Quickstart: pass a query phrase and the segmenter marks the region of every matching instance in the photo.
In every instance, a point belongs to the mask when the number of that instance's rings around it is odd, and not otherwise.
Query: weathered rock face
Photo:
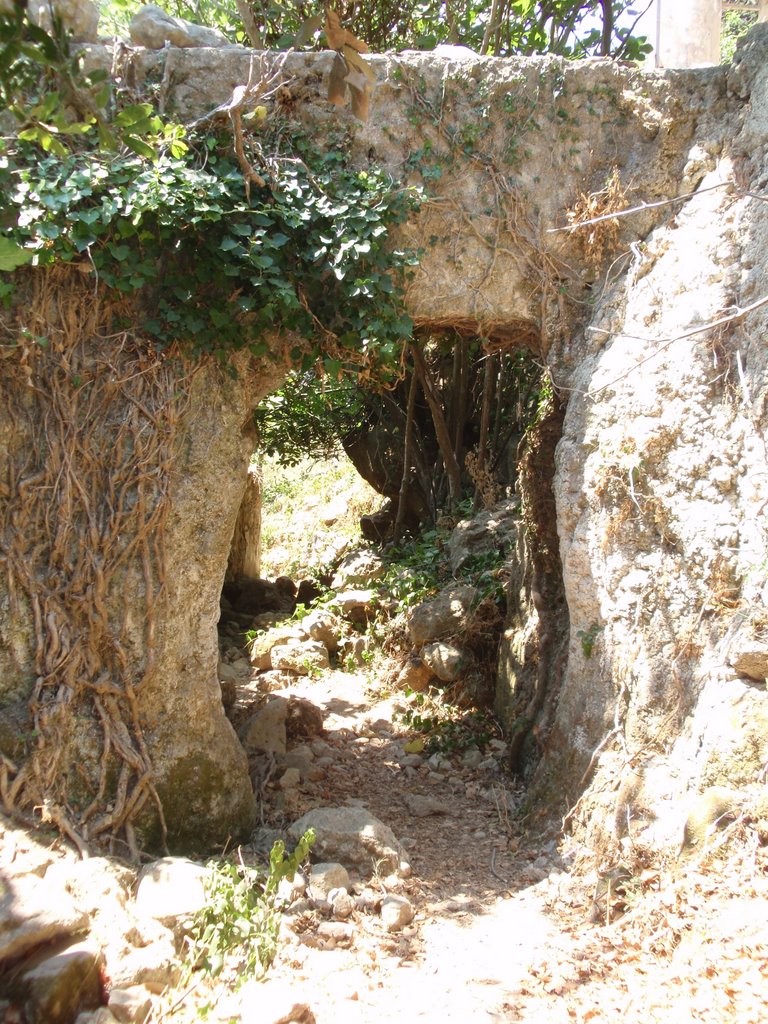
[[[768,37],[758,31],[733,69],[644,74],[600,61],[462,59],[422,54],[370,57],[378,81],[367,125],[355,123],[323,99],[332,54],[293,54],[286,64],[295,113],[320,137],[344,124],[356,163],[384,165],[400,182],[431,181],[436,195],[400,232],[399,242],[426,250],[406,300],[418,324],[484,334],[497,347],[525,346],[549,364],[565,413],[554,481],[548,456],[529,475],[527,517],[546,527],[531,533],[532,551],[520,550],[521,582],[516,610],[522,643],[509,639],[511,690],[520,682],[543,757],[535,780],[539,793],[575,800],[594,750],[616,728],[597,765],[603,805],[602,828],[615,817],[620,769],[630,755],[645,791],[662,795],[693,784],[737,783],[765,759],[764,686],[729,670],[723,653],[737,601],[764,604],[765,537],[760,527],[768,470],[762,432],[766,383],[763,309],[717,332],[687,334],[738,303],[746,304],[768,291],[764,266],[766,205],[720,185],[727,179],[762,189],[768,80],[763,69]],[[253,802],[242,751],[224,717],[216,677],[216,617],[229,546],[244,486],[250,410],[280,376],[244,370],[236,382],[208,370],[197,375],[179,422],[168,487],[163,598],[153,607],[152,665],[137,695],[137,710],[174,847],[234,836],[252,822]],[[213,109],[248,77],[249,51],[203,48],[136,53],[136,87],[150,75],[169,83],[166,107],[189,119]],[[31,739],[15,730],[42,670],[35,662],[35,612],[17,595],[8,595],[0,582],[0,734],[19,741],[4,751],[13,763]],[[615,168],[637,204],[697,193],[675,206],[645,209],[620,221],[604,253],[577,233],[545,233],[563,225],[578,194],[600,191]],[[113,618],[125,621],[127,656],[138,664],[148,657],[143,622],[144,576],[138,571],[117,577],[107,597]],[[0,405],[0,449],[14,466],[32,446],[22,427],[8,417]],[[97,778],[103,745],[80,738],[70,760]],[[646,798],[623,794],[624,821],[655,813]],[[0,498],[14,498],[17,479],[2,466]],[[561,411],[551,415],[545,456],[557,441]],[[718,709],[722,738],[710,740],[711,709]],[[87,59],[109,66],[109,54],[94,46]],[[19,382],[7,376],[2,387],[15,395]],[[619,736],[627,747],[612,755]]]
[[[768,482],[764,433],[767,376],[765,307],[728,323],[728,316],[768,293],[765,259],[766,205],[743,193],[764,188],[768,167],[762,142],[768,101],[767,34],[754,34],[720,84],[734,110],[731,145],[723,147],[706,131],[695,150],[702,181],[696,194],[642,241],[621,278],[598,301],[590,330],[571,346],[559,345],[551,363],[556,384],[569,396],[555,482],[563,577],[571,624],[567,670],[536,782],[544,793],[560,790],[573,805],[588,779],[594,785],[576,820],[581,835],[622,837],[653,844],[670,839],[670,799],[686,789],[753,782],[768,761],[767,702],[764,681],[755,682],[755,658],[740,667],[739,655],[759,644],[766,594],[766,534],[762,527]],[[750,605],[753,627],[745,641],[743,629]],[[724,319],[722,326],[706,330],[704,325]]]
[[[20,809],[45,802],[47,818],[87,839],[118,833],[127,822],[126,842],[160,848],[163,837],[157,806],[162,806],[170,847],[206,850],[227,834],[248,835],[256,808],[245,754],[225,716],[217,676],[217,606],[252,444],[249,409],[278,382],[283,371],[239,361],[236,379],[212,364],[190,375],[182,363],[163,365],[146,359],[139,340],[107,353],[97,331],[92,286],[65,279],[66,299],[42,273],[34,276],[23,317],[47,314],[51,343],[45,353],[19,349],[3,366],[0,436],[7,437],[0,491],[6,569],[0,595],[0,737],[4,778],[3,800]],[[62,361],[85,380],[99,403],[98,417],[56,388]],[[67,444],[50,423],[62,399],[68,404],[67,431],[77,428],[78,443]],[[77,309],[81,299],[83,329],[75,340],[52,310]],[[110,809],[99,808],[99,793],[116,792]],[[46,422],[46,444],[40,443],[39,423]],[[46,516],[47,507],[57,510],[53,521]]]

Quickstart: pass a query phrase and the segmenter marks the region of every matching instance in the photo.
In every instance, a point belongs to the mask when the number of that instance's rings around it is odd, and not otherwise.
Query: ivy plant
[[[273,109],[268,124],[254,127],[252,145],[270,167],[262,187],[247,186],[234,155],[230,132],[189,134],[181,125],[164,123],[148,103],[123,102],[119,95],[111,97],[109,119],[98,105],[108,98],[90,78],[81,75],[63,43],[16,15],[0,17],[0,43],[12,65],[0,77],[0,87],[17,122],[16,132],[0,141],[0,300],[13,301],[14,279],[6,275],[20,265],[76,264],[117,299],[131,295],[133,323],[162,349],[177,342],[193,355],[212,354],[223,362],[232,350],[248,348],[257,356],[268,352],[267,333],[299,338],[291,353],[293,366],[307,368],[324,358],[324,373],[336,379],[352,366],[364,376],[396,373],[402,341],[411,335],[411,323],[401,307],[398,284],[416,255],[386,246],[388,228],[406,218],[418,195],[398,188],[381,170],[355,170],[346,160],[342,133],[320,146]],[[70,101],[73,96],[91,112],[74,121]]]

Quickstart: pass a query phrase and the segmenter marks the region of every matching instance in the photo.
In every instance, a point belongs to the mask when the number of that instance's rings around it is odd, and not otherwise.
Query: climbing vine
[[[164,122],[146,99],[82,72],[62,33],[44,33],[16,9],[0,16],[0,91],[17,129],[0,141],[0,348],[3,400],[16,425],[0,485],[0,570],[8,588],[13,652],[29,695],[25,725],[0,750],[0,799],[6,813],[36,811],[79,845],[108,840],[135,854],[150,827],[164,843],[165,822],[141,709],[143,692],[156,685],[157,629],[166,592],[164,530],[171,503],[171,470],[192,380],[202,367],[215,377],[251,356],[303,367],[318,366],[329,379],[353,374],[385,380],[399,372],[401,346],[412,327],[401,306],[399,283],[415,256],[386,246],[388,228],[405,218],[418,195],[396,186],[377,168],[359,172],[349,165],[345,131],[333,129],[320,147],[293,118],[291,99],[269,71],[270,98],[253,83],[259,102],[250,112],[231,105],[191,126]]]

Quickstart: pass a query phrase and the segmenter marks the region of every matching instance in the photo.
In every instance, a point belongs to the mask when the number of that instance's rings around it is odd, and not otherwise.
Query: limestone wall
[[[565,417],[554,479],[532,488],[532,515],[546,521],[541,537],[559,537],[562,576],[516,602],[530,613],[524,647],[536,667],[530,637],[549,643],[552,672],[537,681],[548,689],[536,702],[535,793],[565,808],[593,783],[582,829],[612,827],[620,803],[623,820],[652,822],[660,799],[691,786],[752,775],[764,751],[764,685],[729,672],[725,647],[745,598],[762,605],[766,471],[762,426],[765,365],[762,310],[737,325],[669,341],[764,292],[764,203],[719,185],[728,179],[760,189],[764,181],[765,36],[757,34],[734,71],[643,72],[597,60],[570,66],[556,59],[508,59],[412,54],[370,58],[379,82],[364,126],[323,99],[331,54],[292,56],[285,100],[297,121],[316,137],[350,150],[360,167],[384,164],[398,182],[428,186],[431,196],[397,241],[424,250],[406,299],[418,323],[482,332],[497,346],[523,345],[549,365]],[[246,829],[254,811],[243,755],[223,715],[215,676],[218,599],[247,467],[249,412],[280,374],[246,367],[235,382],[208,371],[196,374],[176,435],[166,528],[163,600],[155,605],[155,658],[137,708],[174,845],[210,843]],[[136,85],[159,89],[166,109],[192,119],[224,101],[247,76],[251,54],[241,49],[136,51],[122,71]],[[35,685],[33,612],[7,594],[0,581],[0,686],[7,718]],[[596,237],[558,232],[580,194],[600,193],[615,172],[629,206],[697,193],[673,206],[654,206],[622,220],[603,246]],[[145,598],[139,576],[110,591],[111,612],[142,633],[130,617]],[[17,453],[28,441],[0,405],[0,434]],[[511,635],[503,704],[515,706],[515,642]],[[629,769],[645,781],[646,797],[617,796]],[[86,769],[97,776],[101,747],[80,747]],[[18,485],[6,463],[0,470],[6,500]],[[91,47],[89,61],[105,64],[112,58],[102,47]],[[540,559],[538,573],[555,573],[555,556]],[[7,373],[0,381],[6,392],[18,385]],[[706,712],[717,707],[718,734]]]

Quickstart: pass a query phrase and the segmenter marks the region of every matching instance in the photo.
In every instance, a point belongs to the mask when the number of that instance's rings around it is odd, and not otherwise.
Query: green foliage
[[[738,42],[757,21],[757,12],[724,11],[722,19],[721,40],[720,46],[722,63],[729,63],[733,58]]]
[[[636,13],[634,0],[614,0],[609,6],[610,23],[605,34],[602,0],[513,0],[506,4],[493,4],[491,0],[465,0],[447,5],[438,0],[377,0],[364,6],[350,0],[333,4],[344,23],[375,52],[413,48],[429,50],[441,42],[458,43],[495,55],[555,53],[572,58],[605,53],[634,61],[651,50],[646,40],[632,35]],[[288,0],[284,3],[267,2],[258,5],[251,0],[249,4],[259,37],[252,43],[265,48],[284,49],[291,45],[302,46],[313,40],[313,32],[300,30],[323,6],[306,0]],[[232,41],[247,42],[235,0],[172,0],[164,6],[172,14],[220,29]],[[140,5],[138,0],[110,0],[103,6],[102,25],[105,31],[125,32],[130,19]],[[320,45],[327,46],[326,40],[320,37]]]
[[[410,335],[411,325],[401,308],[396,291],[398,277],[413,257],[383,248],[388,227],[406,216],[414,196],[395,190],[380,171],[354,171],[344,166],[340,154],[314,152],[305,138],[294,134],[296,159],[284,159],[272,187],[247,195],[240,170],[212,136],[187,147],[178,128],[162,126],[146,104],[136,104],[119,111],[114,119],[131,151],[112,157],[95,150],[41,157],[31,139],[15,142],[0,162],[0,186],[7,195],[5,245],[24,248],[38,266],[58,262],[88,264],[99,280],[118,295],[135,294],[142,314],[140,327],[162,347],[180,341],[195,354],[212,353],[223,361],[229,351],[247,347],[257,356],[268,350],[263,338],[266,332],[291,331],[315,342],[311,351],[293,350],[293,359],[308,367],[325,348],[327,368],[337,375],[352,364],[370,369],[396,366],[402,339]],[[152,146],[138,136],[152,130]]]
[[[581,643],[583,653],[585,658],[590,658],[592,654],[597,638],[603,627],[596,622],[591,624],[587,630],[578,630],[577,635]]]
[[[379,584],[380,589],[394,598],[401,609],[407,609],[430,597],[452,580],[477,587],[478,603],[486,599],[501,601],[503,597],[503,582],[501,573],[505,560],[505,554],[496,548],[468,558],[456,573],[451,573],[446,546],[452,529],[447,525],[422,531],[417,537],[408,538],[384,552],[388,569]],[[458,507],[459,514],[472,516],[472,498],[467,498]]]
[[[488,712],[478,710],[468,711],[422,692],[406,691],[407,708],[398,716],[404,725],[425,737],[423,750],[427,756],[437,753],[447,754],[464,751],[473,747],[484,748],[497,731],[497,726]]]
[[[265,455],[278,457],[283,466],[297,465],[311,453],[312,457],[328,459],[341,453],[341,438],[360,425],[364,409],[359,390],[350,378],[344,375],[340,360],[327,357],[321,366],[322,375],[314,368],[289,374],[280,390],[263,401],[255,415],[259,435],[260,449]]]
[[[190,970],[200,970],[215,979],[226,970],[229,982],[236,988],[251,978],[263,974],[272,962],[276,953],[279,924],[277,897],[278,886],[283,878],[291,879],[307,856],[315,840],[314,832],[310,829],[300,840],[292,853],[287,855],[282,840],[272,846],[267,874],[241,864],[215,861],[210,863],[206,905],[197,913],[188,939],[188,963]]]

